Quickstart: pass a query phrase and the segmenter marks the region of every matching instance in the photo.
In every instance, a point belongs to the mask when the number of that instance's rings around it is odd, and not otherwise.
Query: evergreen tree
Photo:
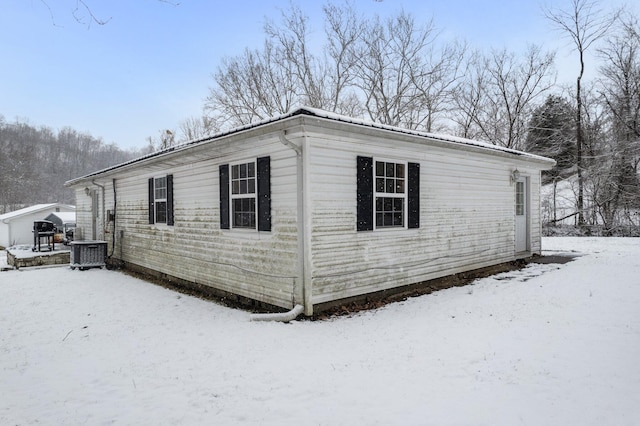
[[[534,111],[528,125],[528,133],[526,141],[526,151],[554,159],[557,163],[553,169],[543,172],[543,180],[548,181],[566,177],[575,172],[576,156],[575,133],[575,109],[562,97],[555,95],[547,96],[546,102]]]

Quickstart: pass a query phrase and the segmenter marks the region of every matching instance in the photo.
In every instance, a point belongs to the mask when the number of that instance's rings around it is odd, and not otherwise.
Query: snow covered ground
[[[322,321],[297,321],[289,324],[250,322],[248,313],[173,292],[117,272],[95,269],[82,272],[63,267],[0,272],[0,425],[168,424],[203,425],[253,424],[280,425],[640,425],[640,239],[548,238],[543,240],[544,253],[576,251],[584,255],[565,265],[538,265],[476,281],[473,285],[441,291],[359,314]]]

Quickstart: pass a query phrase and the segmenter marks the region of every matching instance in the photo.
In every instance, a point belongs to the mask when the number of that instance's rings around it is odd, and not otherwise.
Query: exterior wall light
[[[513,170],[510,177],[512,178],[510,179],[512,184],[516,182],[520,177],[520,172],[516,169],[514,170]]]

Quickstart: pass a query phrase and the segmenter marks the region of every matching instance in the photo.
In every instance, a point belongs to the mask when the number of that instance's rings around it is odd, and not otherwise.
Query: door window
[[[516,216],[523,216],[525,213],[525,203],[524,182],[518,181],[516,184]]]

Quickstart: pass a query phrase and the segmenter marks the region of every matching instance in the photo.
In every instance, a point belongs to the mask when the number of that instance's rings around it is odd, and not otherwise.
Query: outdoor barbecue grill
[[[55,243],[54,239],[55,233],[55,227],[53,222],[45,220],[38,221],[34,221],[33,230],[34,242],[33,246],[32,251],[43,251],[42,242],[43,238],[46,244],[44,248],[45,250],[54,251],[55,249]]]

